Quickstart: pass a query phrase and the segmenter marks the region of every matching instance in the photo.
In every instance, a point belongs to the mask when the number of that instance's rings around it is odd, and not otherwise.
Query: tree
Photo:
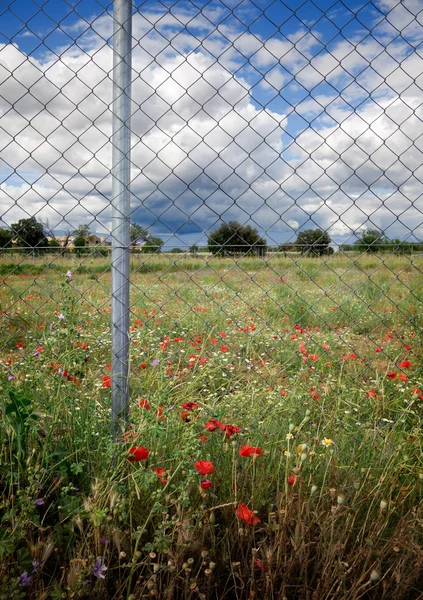
[[[243,253],[253,253],[260,256],[266,255],[267,247],[267,241],[259,235],[258,230],[249,226],[244,226],[235,221],[230,221],[228,224],[224,223],[216,230],[208,235],[208,248],[211,253],[225,255]]]
[[[59,242],[55,239],[48,240],[49,252],[60,252],[62,248]]]
[[[190,246],[189,251],[192,254],[196,254],[199,250],[199,248],[197,244],[194,244]]]
[[[39,252],[44,247],[48,247],[48,242],[45,235],[43,224],[37,221],[34,217],[26,219],[21,219],[16,223],[11,225],[11,229],[15,233],[17,240],[17,245],[19,246],[26,247],[28,251],[34,251],[36,248]]]
[[[333,248],[330,247],[331,239],[327,232],[318,228],[316,229],[311,229],[305,230],[299,233],[295,242],[295,246],[299,249],[302,254],[309,254],[316,256],[328,255],[333,253]]]
[[[11,247],[12,243],[13,235],[11,231],[6,229],[1,229],[0,227],[0,249],[9,248]]]
[[[90,226],[86,224],[79,224],[77,228],[73,230],[72,235],[76,237],[77,238],[82,238],[86,239],[90,234]]]
[[[73,243],[78,256],[80,256],[83,250],[86,245],[86,242],[85,237],[81,236],[77,236],[79,237],[74,238]]]
[[[130,242],[132,247],[135,248],[139,240],[145,241],[148,237],[148,234],[146,230],[140,225],[135,223],[131,223],[130,228]]]
[[[160,253],[163,245],[164,245],[164,241],[161,238],[157,237],[148,237],[146,241],[145,247],[147,254],[148,252],[153,253]]]
[[[362,232],[361,236],[354,244],[354,246],[361,251],[374,253],[383,250],[388,242],[388,240],[384,234],[378,230],[372,229],[367,229]]]

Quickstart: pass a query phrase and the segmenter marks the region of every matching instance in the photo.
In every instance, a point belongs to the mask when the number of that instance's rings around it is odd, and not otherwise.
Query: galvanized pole
[[[120,436],[128,418],[129,409],[128,394],[129,350],[129,266],[130,252],[129,248],[130,206],[130,100],[132,32],[132,0],[114,0],[113,65],[113,112],[112,135],[112,304],[112,373],[111,380],[113,432],[115,440]]]

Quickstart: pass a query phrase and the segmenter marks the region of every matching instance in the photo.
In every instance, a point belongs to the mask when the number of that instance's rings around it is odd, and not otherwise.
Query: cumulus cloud
[[[202,11],[182,1],[169,10],[155,6],[133,16],[131,179],[133,219],[175,244],[201,242],[220,221],[233,219],[259,227],[271,244],[294,238],[299,228],[320,226],[342,242],[364,227],[380,227],[393,237],[423,237],[421,183],[423,175],[422,101],[423,61],[417,49],[423,35],[418,15],[423,7],[421,0],[401,2],[382,0],[373,12],[366,8],[373,35],[363,27],[363,7],[340,36],[339,13],[331,12],[324,18],[278,26],[283,13],[265,11],[258,25],[256,12],[218,4]],[[0,214],[4,225],[32,215],[49,222],[50,228],[63,231],[88,222],[97,233],[111,232],[112,17],[106,13],[64,26],[69,42],[39,54],[26,53],[24,43],[0,44]]]

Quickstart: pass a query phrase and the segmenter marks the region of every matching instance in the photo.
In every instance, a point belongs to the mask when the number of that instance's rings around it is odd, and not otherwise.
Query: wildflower
[[[373,389],[371,389],[367,394],[366,392],[366,396],[369,398],[376,398],[377,396],[377,392]]]
[[[166,473],[166,470],[163,468],[155,468],[151,470],[156,473],[157,473],[158,481],[165,485],[167,484],[167,480],[163,477],[163,473]]]
[[[191,411],[195,409],[198,409],[198,405],[196,403],[192,402],[187,402],[182,404],[182,408],[183,408],[188,411]]]
[[[160,405],[157,410],[155,414],[157,418],[158,419],[162,421],[166,420],[166,415],[163,414],[163,405]]]
[[[107,570],[107,568],[104,563],[103,563],[101,558],[98,558],[95,564],[93,569],[93,573],[94,577],[104,579],[105,577],[105,573]]]
[[[327,438],[325,438],[322,440],[322,444],[325,446],[332,446],[334,443],[331,439]]]
[[[289,475],[287,479],[287,483],[290,485],[293,485],[295,483],[296,479],[295,475]]]
[[[151,364],[152,367],[154,367],[158,366],[159,362],[159,359],[157,358],[153,360]]]
[[[391,371],[387,373],[387,377],[393,380],[397,377],[396,376],[395,372]]]
[[[111,377],[106,375],[102,377],[102,387],[111,387]]]
[[[225,425],[224,428],[225,433],[227,437],[230,437],[236,434],[241,432],[241,430],[239,427],[232,425]]]
[[[149,455],[149,450],[144,447],[140,446],[134,446],[130,448],[129,453],[131,456],[127,457],[130,462],[137,462],[143,460],[147,460]]]
[[[408,360],[405,360],[400,363],[399,362],[399,367],[402,368],[408,368],[412,365],[411,364]]]
[[[203,489],[207,489],[211,487],[212,483],[209,479],[205,479],[200,482],[200,487]]]
[[[254,525],[261,521],[260,520],[253,511],[248,508],[245,504],[239,504],[236,510],[236,514],[239,519],[244,521],[247,525]]]
[[[259,456],[262,452],[262,449],[258,447],[255,447],[242,445],[239,454],[242,457],[249,457],[253,455]]]
[[[201,442],[203,445],[207,440],[208,439],[207,436],[205,434],[200,434],[198,437],[198,438]]]
[[[146,410],[150,410],[150,406],[148,400],[149,399],[144,398],[140,398],[139,401],[139,405],[140,407],[145,409]]]
[[[222,429],[223,431],[225,426],[219,421],[216,419],[212,418],[205,424],[205,428],[209,431],[211,432],[216,430],[218,428]]]
[[[27,571],[26,571],[22,573],[19,579],[19,584],[23,587],[27,587],[31,586],[33,577],[29,576]]]
[[[197,472],[201,475],[206,475],[213,474],[215,469],[213,463],[209,461],[204,460],[200,460],[195,463],[195,465]]]
[[[69,269],[66,274],[67,279],[68,281],[72,281],[72,273]]]
[[[286,435],[286,439],[289,440],[293,438],[293,434],[291,433],[287,433]]]
[[[35,501],[36,506],[40,506],[44,505],[44,500],[41,498],[37,498]]]
[[[22,349],[24,345],[23,342],[18,342],[17,341],[16,346],[18,349]]]

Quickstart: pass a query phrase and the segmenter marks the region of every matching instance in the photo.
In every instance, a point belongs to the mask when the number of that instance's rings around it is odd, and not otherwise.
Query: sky
[[[357,2],[254,0],[133,2],[133,25],[131,130],[131,219],[163,239],[168,247],[206,244],[208,233],[231,219],[257,228],[271,246],[295,239],[300,230],[319,227],[328,231],[335,244],[353,242],[364,228],[380,229],[390,238],[423,239],[423,0]],[[107,236],[111,228],[113,4],[100,0],[0,0],[0,227],[34,215],[56,233],[71,231],[80,224],[88,224],[92,232]]]

